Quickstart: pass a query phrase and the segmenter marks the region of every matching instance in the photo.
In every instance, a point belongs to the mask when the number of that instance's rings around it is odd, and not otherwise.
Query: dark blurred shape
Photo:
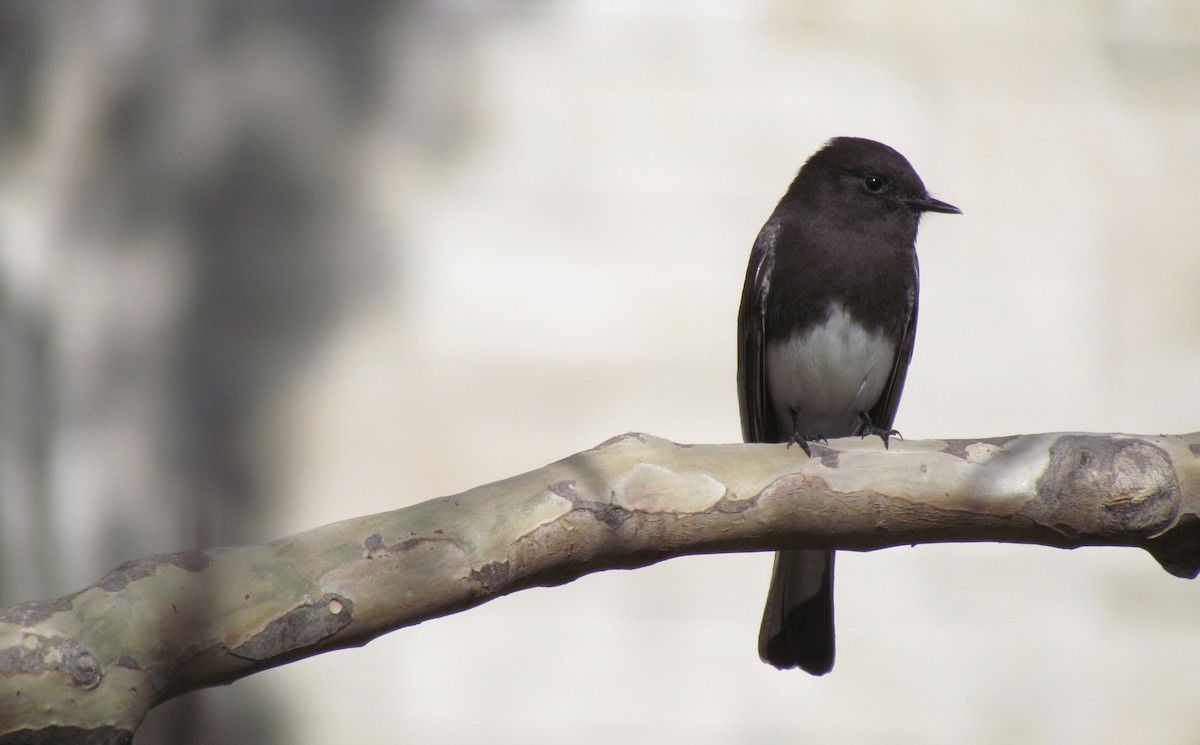
[[[30,125],[31,103],[34,92],[34,74],[41,59],[39,43],[43,40],[38,27],[37,2],[6,2],[0,4],[0,129],[0,135],[5,139],[17,136]]]
[[[250,447],[264,406],[337,318],[372,299],[389,269],[377,229],[347,194],[353,145],[379,101],[390,45],[409,2],[155,2],[47,3],[29,0],[0,4],[0,177],[14,201],[0,248],[0,527],[0,603],[59,595],[121,561],[154,550],[176,550],[263,538],[254,527],[270,489]],[[215,711],[213,699],[190,696],[153,714],[137,743],[280,743],[268,702],[238,697],[237,711]]]

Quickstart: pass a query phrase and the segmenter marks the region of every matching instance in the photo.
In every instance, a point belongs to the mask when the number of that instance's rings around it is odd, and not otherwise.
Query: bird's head
[[[794,191],[799,199],[824,215],[840,214],[847,219],[893,218],[909,214],[915,219],[925,212],[962,213],[957,207],[930,196],[921,179],[904,156],[889,146],[868,139],[849,137],[839,137],[831,140],[805,163],[789,191]]]

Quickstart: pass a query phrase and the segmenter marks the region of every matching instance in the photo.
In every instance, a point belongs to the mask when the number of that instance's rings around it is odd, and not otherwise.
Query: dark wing
[[[868,413],[872,424],[879,429],[886,430],[892,429],[909,366],[913,353],[918,311],[919,281],[919,271],[914,264],[914,280],[910,293],[909,303],[910,309],[906,325],[899,343],[891,374],[878,401]]]
[[[780,225],[773,220],[769,220],[759,233],[752,250],[746,275],[738,318],[738,390],[743,438],[745,442],[770,442],[777,441],[773,410],[769,404],[765,365],[766,359],[765,314],[775,256],[775,247]]]

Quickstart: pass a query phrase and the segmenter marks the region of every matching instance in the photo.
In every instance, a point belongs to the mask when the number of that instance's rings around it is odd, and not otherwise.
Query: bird
[[[912,355],[918,308],[919,272],[915,244],[920,217],[927,212],[961,214],[957,207],[932,197],[906,157],[883,143],[856,137],[837,137],[828,141],[804,163],[759,233],[751,251],[738,314],[738,389],[743,441],[796,444],[811,458],[811,445],[835,437],[879,435],[886,449],[889,438],[899,434],[892,426]],[[784,550],[776,554],[758,641],[760,659],[780,669],[800,668],[815,676],[831,671],[835,656],[833,594],[833,550]]]

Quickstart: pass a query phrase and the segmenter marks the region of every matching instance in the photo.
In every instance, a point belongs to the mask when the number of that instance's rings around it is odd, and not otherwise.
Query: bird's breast
[[[824,322],[799,329],[786,338],[768,343],[766,353],[767,383],[771,401],[781,432],[791,432],[793,411],[796,415],[800,434],[831,437],[854,435],[861,413],[866,412],[878,401],[890,376],[897,346],[879,330],[872,330],[860,323],[839,303],[831,306]]]

